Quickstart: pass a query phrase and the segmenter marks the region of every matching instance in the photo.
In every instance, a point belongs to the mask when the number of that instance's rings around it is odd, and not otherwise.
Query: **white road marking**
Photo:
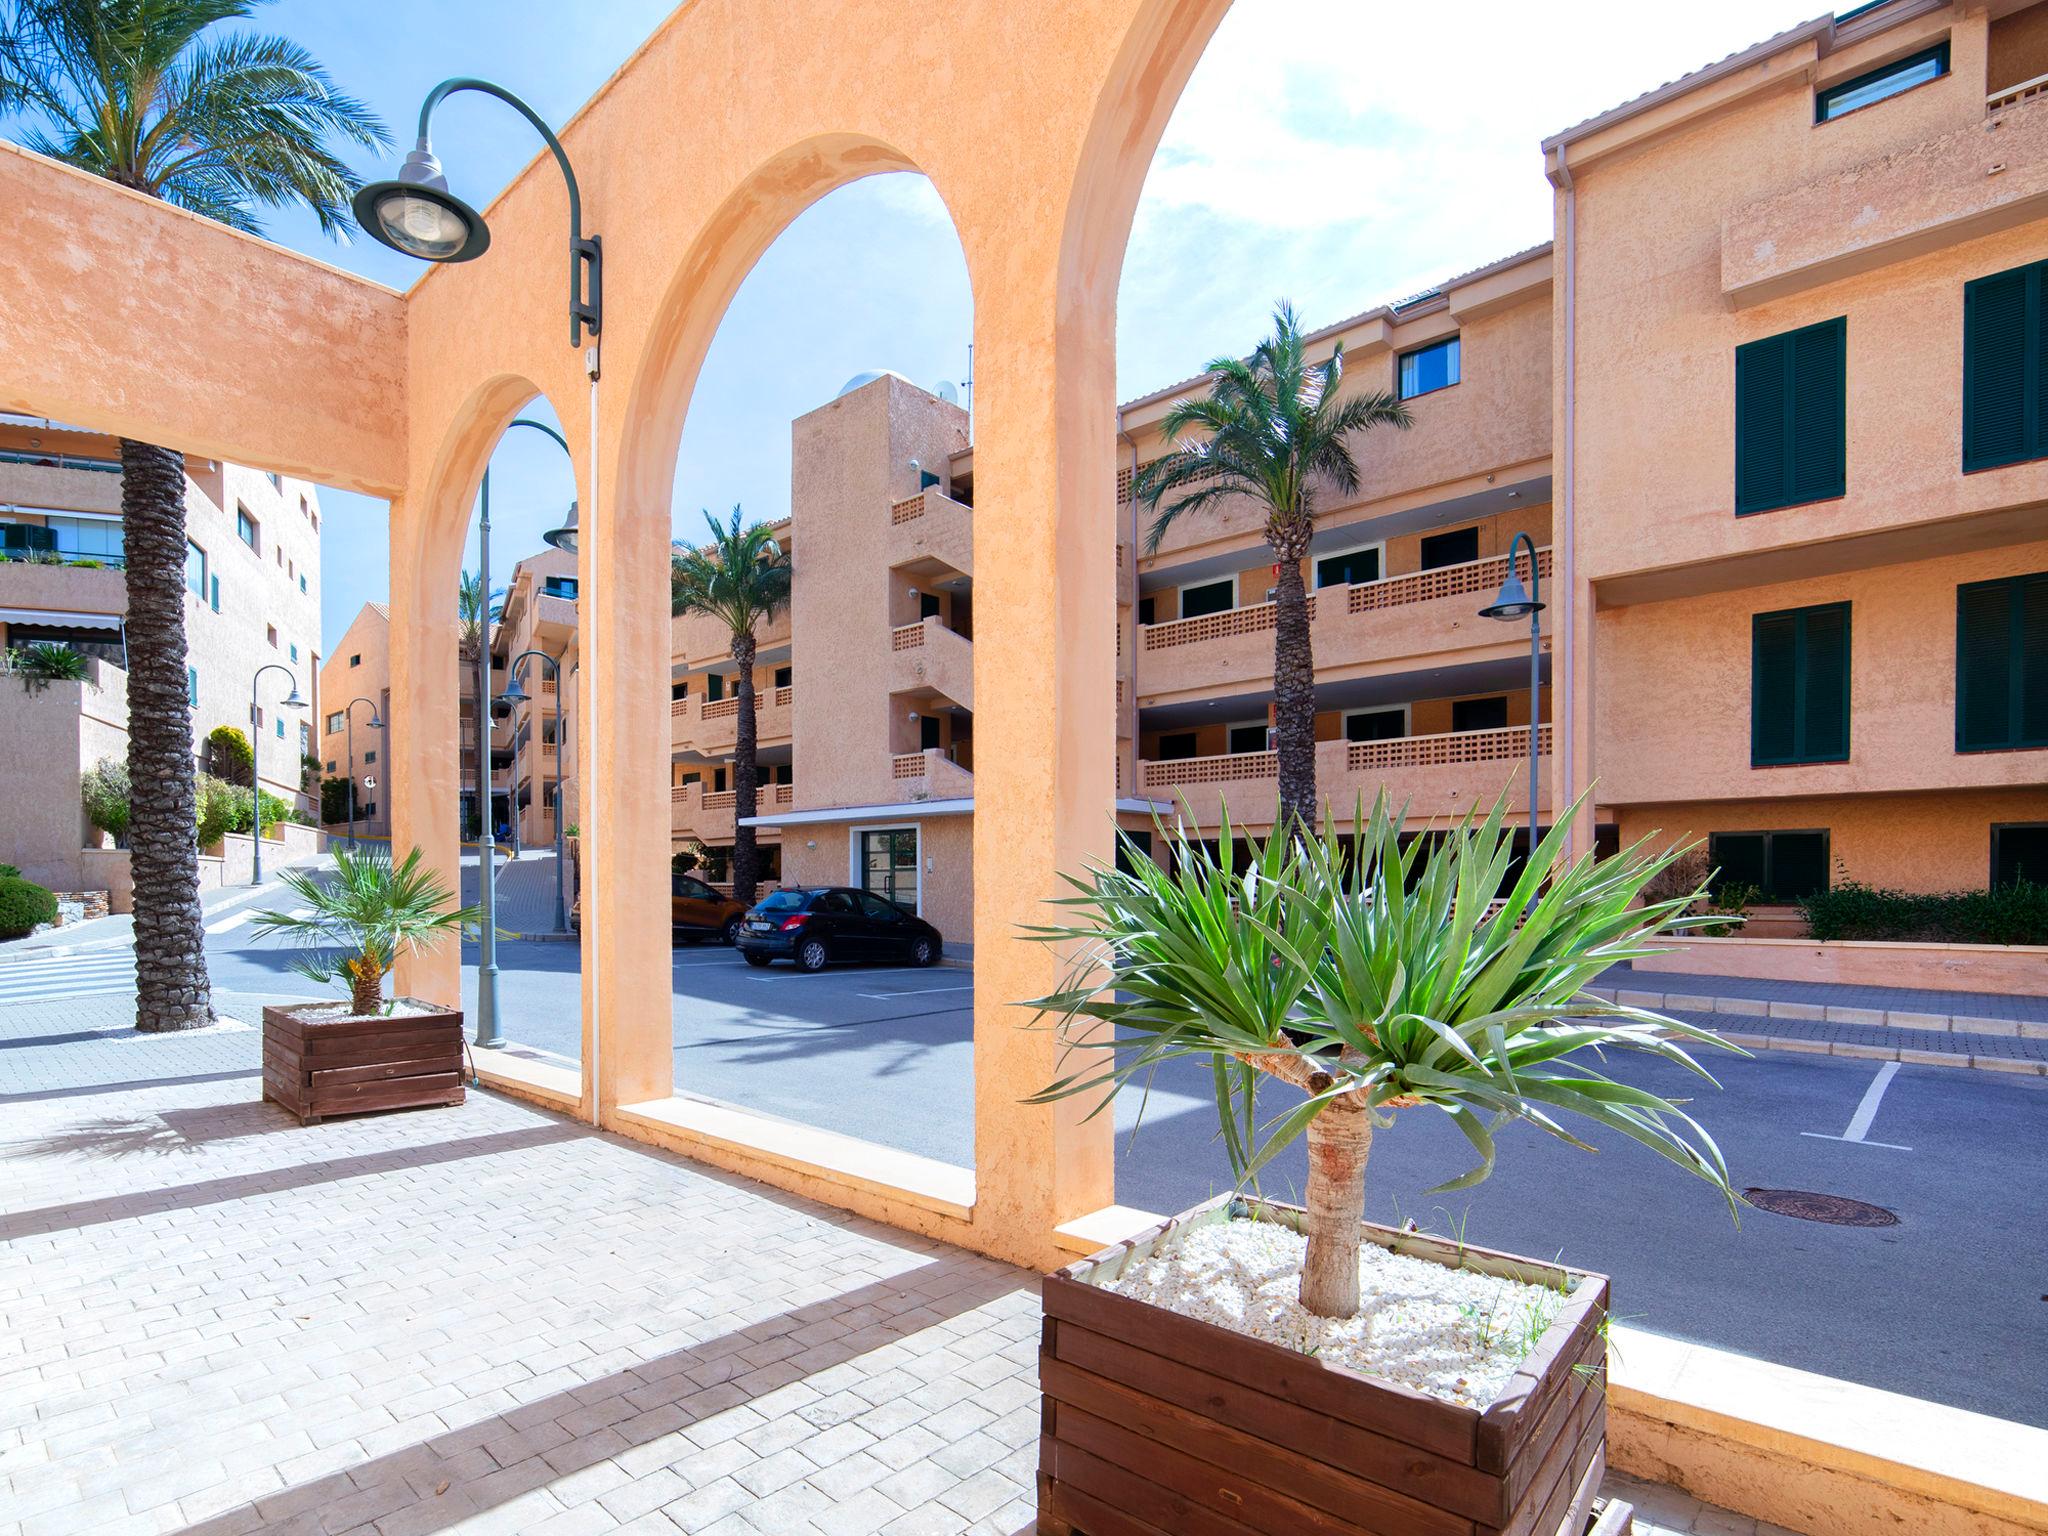
[[[255,915],[254,908],[245,908],[223,919],[206,925],[203,932],[208,936],[212,937],[229,931],[252,919]]]
[[[892,1000],[898,998],[920,996],[930,994],[973,990],[973,983],[968,984],[923,988],[900,991],[882,992],[864,992],[856,994],[864,998],[876,1000]]]
[[[1844,1133],[1840,1135],[1802,1131],[1801,1135],[1815,1139],[1826,1139],[1905,1151],[1913,1150],[1907,1146],[1868,1140],[1868,1133],[1876,1117],[1886,1090],[1900,1070],[1900,1062],[1888,1062],[1882,1065],[1860,1102]]]

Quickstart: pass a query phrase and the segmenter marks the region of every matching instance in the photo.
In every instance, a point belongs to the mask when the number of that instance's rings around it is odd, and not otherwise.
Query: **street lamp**
[[[562,691],[559,661],[536,649],[529,649],[512,658],[508,668],[509,678],[507,687],[499,696],[499,701],[513,707],[531,700],[521,686],[518,673],[521,662],[536,656],[546,663],[555,680],[554,718],[557,765],[553,794],[554,820],[556,913],[555,932],[567,932],[564,887],[564,832],[560,809],[560,766],[562,747]],[[518,734],[514,732],[513,795],[516,799],[518,779],[517,766]],[[547,804],[550,798],[544,793],[542,803]],[[515,848],[518,835],[515,815]]]
[[[353,708],[360,703],[371,708],[371,717],[367,724],[368,728],[381,731],[384,724],[373,700],[359,696],[351,701],[345,710],[347,751],[349,766],[347,789],[349,842],[352,852],[356,843],[355,824],[356,797],[355,774],[355,759],[353,749]]]
[[[1530,535],[1522,531],[1511,541],[1506,578],[1494,602],[1478,611],[1480,616],[1510,623],[1526,616],[1530,625],[1530,719],[1528,727],[1529,815],[1528,859],[1534,860],[1538,841],[1538,723],[1540,700],[1540,612],[1547,606],[1540,599],[1540,575],[1536,548]],[[1515,570],[1515,551],[1526,544],[1530,576],[1526,590]]]
[[[481,79],[458,77],[441,82],[426,96],[420,112],[416,147],[408,154],[396,179],[365,184],[352,200],[357,223],[374,238],[399,252],[434,263],[464,262],[482,256],[490,245],[490,230],[482,215],[452,193],[430,143],[430,120],[434,110],[448,95],[472,90],[500,99],[525,117],[547,143],[567,183],[570,222],[569,283],[572,346],[601,331],[602,265],[600,237],[583,235],[580,190],[569,158],[553,131],[529,106],[508,90]]]
[[[569,506],[565,522],[561,526],[545,531],[542,535],[544,542],[555,548],[572,553],[577,552],[579,533],[578,520],[579,516],[578,503],[573,500]]]
[[[261,677],[269,671],[276,670],[285,674],[289,683],[289,693],[280,702],[281,708],[303,708],[307,702],[298,694],[295,677],[289,668],[279,662],[260,666],[252,677],[252,697],[250,719],[252,730],[252,795],[254,835],[252,857],[252,884],[260,885],[262,881],[261,849],[263,834],[260,776],[260,748],[262,732],[259,722],[259,686]]]

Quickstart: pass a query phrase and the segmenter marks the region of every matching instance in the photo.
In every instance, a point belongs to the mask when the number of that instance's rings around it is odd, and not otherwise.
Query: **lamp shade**
[[[1503,621],[1510,621],[1528,616],[1543,609],[1546,605],[1533,599],[1517,574],[1511,568],[1494,602],[1478,611],[1480,616]]]
[[[579,508],[577,502],[571,501],[564,524],[543,533],[543,540],[551,546],[569,552],[575,552],[578,546],[579,524]]]
[[[352,205],[359,225],[377,241],[415,258],[435,262],[460,262],[474,259],[487,251],[491,237],[483,217],[449,190],[439,163],[428,149],[417,147],[409,154],[396,180],[368,183],[357,192]]]
[[[498,702],[509,706],[528,702],[529,695],[525,692],[517,675],[515,673],[497,697]]]
[[[281,706],[289,708],[306,708],[307,701],[298,693],[295,680],[289,693],[281,702]]]

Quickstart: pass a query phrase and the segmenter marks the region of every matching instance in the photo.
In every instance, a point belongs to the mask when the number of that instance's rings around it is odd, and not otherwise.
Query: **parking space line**
[[[863,992],[856,995],[863,998],[875,1000],[891,1000],[904,997],[922,996],[929,994],[973,990],[973,983],[968,984],[934,987],[877,993]]]
[[[1913,1150],[1906,1146],[1869,1140],[1867,1134],[1876,1117],[1886,1090],[1900,1070],[1900,1062],[1886,1062],[1880,1069],[1858,1105],[1844,1133],[1840,1135],[1802,1131],[1801,1136],[1907,1151]]]

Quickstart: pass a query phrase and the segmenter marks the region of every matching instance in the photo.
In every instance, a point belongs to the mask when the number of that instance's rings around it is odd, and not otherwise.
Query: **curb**
[[[1813,1040],[1794,1036],[1747,1034],[1723,1029],[1720,1036],[1729,1043],[1753,1051],[1778,1051],[1877,1061],[1995,1072],[2019,1076],[2048,1077],[2048,1061],[2023,1058],[1972,1055],[1961,1052],[1928,1051],[1911,1047],[1891,1047],[1853,1042]]]
[[[0,954],[0,968],[43,960],[73,958],[107,950],[133,948],[133,938],[116,938],[59,946],[44,946],[15,953]]]
[[[1744,998],[1720,998],[1693,994],[1661,993],[1605,987],[1587,987],[1585,992],[1605,1000],[1656,1011],[1779,1019],[1800,1022],[1914,1029],[1998,1037],[2048,1040],[2048,1023],[1981,1017]]]

